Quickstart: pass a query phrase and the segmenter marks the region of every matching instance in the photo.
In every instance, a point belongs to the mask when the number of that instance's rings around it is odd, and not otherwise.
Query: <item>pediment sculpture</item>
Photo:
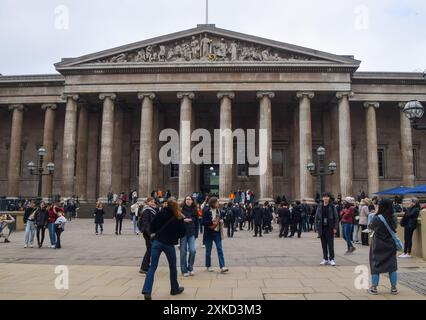
[[[172,41],[163,44],[149,45],[142,47],[137,50],[122,53],[105,58],[99,59],[95,63],[145,63],[168,62],[242,62],[249,61],[253,62],[296,61],[311,61],[316,59],[311,57],[299,54],[244,41],[223,38],[216,36],[212,36],[206,33],[188,38]]]

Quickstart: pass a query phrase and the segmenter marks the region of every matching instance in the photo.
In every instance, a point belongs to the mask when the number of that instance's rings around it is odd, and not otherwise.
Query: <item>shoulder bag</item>
[[[396,247],[397,251],[402,251],[404,246],[402,242],[394,231],[391,229],[386,220],[382,215],[378,215],[378,217],[383,223],[386,227],[392,237]]]

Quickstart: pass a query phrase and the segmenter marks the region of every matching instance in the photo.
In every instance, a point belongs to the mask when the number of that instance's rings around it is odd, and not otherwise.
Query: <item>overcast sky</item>
[[[426,69],[426,0],[216,0],[210,0],[210,22],[218,27],[337,54],[353,55],[362,62],[360,71],[422,71]],[[55,73],[53,64],[65,57],[75,57],[191,28],[205,21],[205,0],[9,0],[0,0],[0,73],[4,75],[21,74]]]

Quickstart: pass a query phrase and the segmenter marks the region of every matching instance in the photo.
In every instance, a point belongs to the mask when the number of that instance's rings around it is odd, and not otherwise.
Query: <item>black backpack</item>
[[[234,219],[234,214],[232,210],[233,209],[228,209],[226,212],[225,216],[225,220],[228,222],[233,221]]]

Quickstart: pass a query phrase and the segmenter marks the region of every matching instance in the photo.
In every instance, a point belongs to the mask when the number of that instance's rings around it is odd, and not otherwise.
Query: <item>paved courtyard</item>
[[[318,265],[321,259],[321,244],[314,233],[304,233],[301,239],[279,239],[276,225],[273,233],[260,238],[253,238],[251,232],[245,231],[236,232],[234,239],[224,239],[225,262],[230,269],[229,274],[207,273],[204,267],[204,250],[201,246],[201,238],[196,242],[198,247],[195,267],[196,277],[186,278],[178,277],[185,290],[184,294],[177,297],[169,297],[169,283],[167,261],[162,257],[154,286],[153,299],[295,299],[299,300],[312,299],[328,299],[332,300],[349,299],[426,299],[419,288],[424,288],[425,260],[415,259],[398,261],[402,280],[410,279],[399,284],[400,296],[390,296],[388,278],[383,276],[379,290],[381,294],[377,296],[368,296],[366,292],[355,288],[355,268],[360,265],[368,266],[368,248],[360,246],[353,255],[345,256],[345,242],[340,239],[336,239],[336,257],[337,267],[322,267]],[[29,248],[23,249],[23,232],[13,233],[10,244],[0,243],[0,299],[141,299],[140,291],[145,277],[137,272],[145,249],[143,238],[132,234],[132,226],[130,221],[126,220],[123,226],[123,236],[114,235],[114,222],[106,219],[105,232],[101,237],[94,234],[94,225],[92,220],[77,220],[67,224],[62,240],[63,250]],[[67,266],[69,271],[69,290],[59,290],[55,289],[55,268],[59,265]],[[217,254],[213,251],[212,262],[217,269]]]

